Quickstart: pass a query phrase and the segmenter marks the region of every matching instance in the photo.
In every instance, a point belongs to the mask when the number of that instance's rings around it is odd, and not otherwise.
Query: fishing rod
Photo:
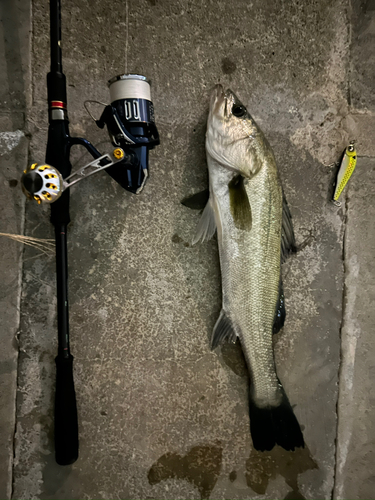
[[[70,221],[69,207],[70,189],[74,184],[104,169],[124,189],[138,195],[142,190],[148,177],[148,163],[149,151],[160,143],[155,121],[149,81],[144,76],[131,74],[120,75],[109,80],[110,104],[106,105],[96,124],[102,129],[106,126],[114,149],[109,153],[101,154],[87,139],[70,136],[67,108],[67,94],[66,79],[62,67],[61,34],[61,0],[50,0],[50,34],[51,64],[47,79],[49,125],[45,160],[45,164],[39,165],[35,163],[25,170],[21,180],[24,193],[30,199],[35,200],[38,204],[51,203],[51,221],[55,228],[58,337],[58,353],[56,359],[55,426],[55,454],[56,462],[61,465],[73,464],[77,459],[79,446],[77,408],[73,374],[73,357],[70,351],[68,289],[67,228]],[[93,160],[73,173],[70,161],[71,146],[82,146],[91,154]]]

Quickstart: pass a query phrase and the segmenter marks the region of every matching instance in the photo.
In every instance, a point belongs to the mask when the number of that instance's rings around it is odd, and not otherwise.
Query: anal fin
[[[235,342],[237,335],[235,332],[232,321],[227,316],[223,309],[222,309],[219,317],[214,327],[211,340],[211,350],[215,349],[219,344],[226,341],[231,342]]]

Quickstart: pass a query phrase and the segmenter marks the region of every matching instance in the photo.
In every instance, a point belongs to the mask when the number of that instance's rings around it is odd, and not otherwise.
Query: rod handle
[[[70,353],[68,357],[58,356],[55,358],[56,366],[56,381],[55,404],[55,454],[56,462],[60,465],[68,465],[74,463],[78,457],[79,440],[78,439],[78,420],[76,400],[73,375],[73,357]]]

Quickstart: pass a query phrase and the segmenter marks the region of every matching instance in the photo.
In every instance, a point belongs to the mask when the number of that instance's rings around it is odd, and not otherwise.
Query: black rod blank
[[[51,68],[51,72],[57,72],[62,73],[62,62],[61,39],[61,0],[50,0],[50,30]]]
[[[51,206],[51,221],[55,227],[56,253],[57,310],[58,330],[58,354],[55,360],[56,364],[55,421],[55,454],[56,462],[61,465],[68,465],[73,463],[77,460],[79,447],[78,432],[78,419],[73,374],[73,357],[70,353],[69,338],[68,268],[67,253],[67,226],[70,221],[69,208],[69,190],[66,190]],[[47,76],[47,81],[49,113],[49,125],[46,158],[46,163],[52,165],[59,170],[64,179],[71,173],[70,154],[71,141],[69,130],[66,108],[66,80],[62,70],[61,33],[61,0],[50,0],[51,71]],[[64,111],[53,114],[52,110],[56,107]]]
[[[56,257],[56,274],[57,296],[58,322],[58,357],[69,358],[70,354],[69,335],[69,318],[68,295],[68,274],[67,251],[67,228],[66,224],[55,225]]]

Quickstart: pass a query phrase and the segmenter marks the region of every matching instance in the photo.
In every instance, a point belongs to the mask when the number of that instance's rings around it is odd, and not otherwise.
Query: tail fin
[[[283,388],[283,398],[280,406],[269,406],[262,408],[258,407],[250,397],[250,428],[254,449],[261,451],[269,451],[277,444],[287,450],[293,450],[297,447],[304,447],[304,441],[301,429],[286,395]]]

